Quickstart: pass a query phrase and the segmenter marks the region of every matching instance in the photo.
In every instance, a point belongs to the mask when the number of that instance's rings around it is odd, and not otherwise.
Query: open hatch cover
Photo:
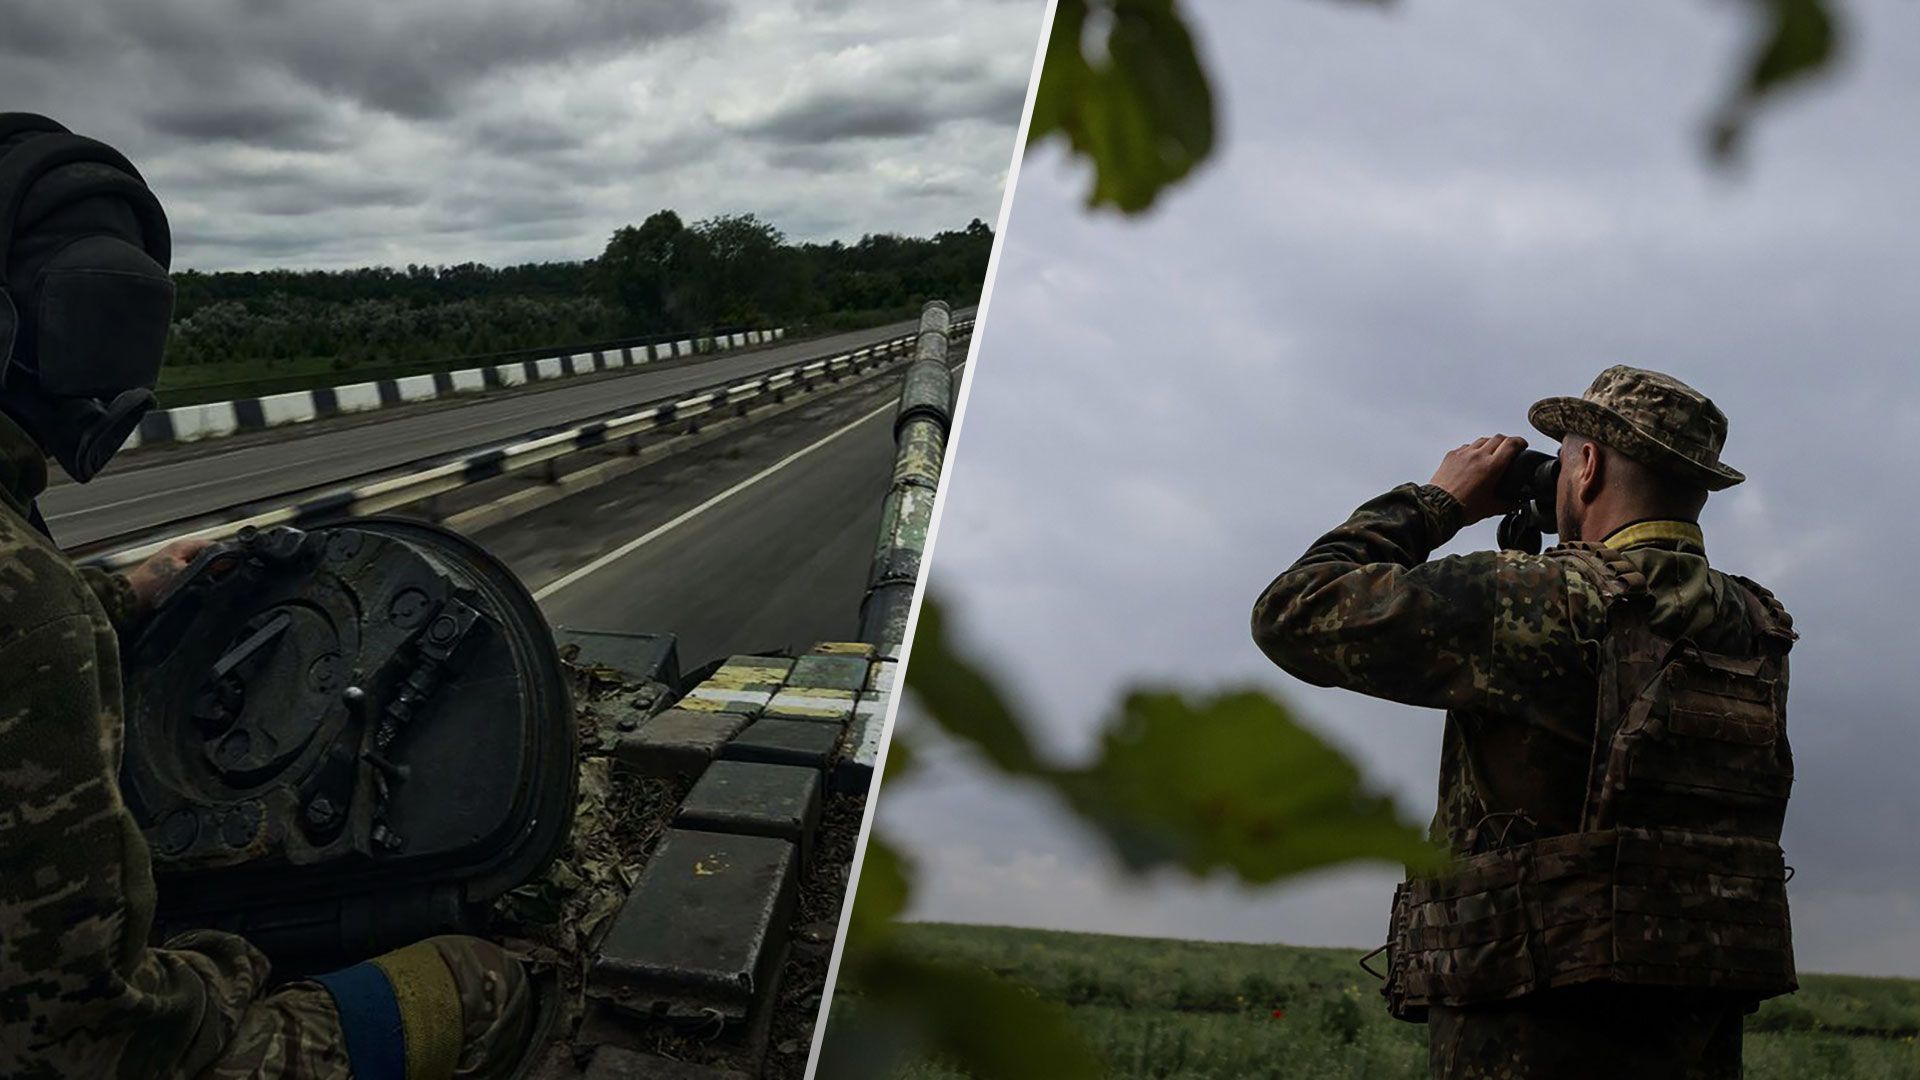
[[[127,709],[122,788],[153,852],[162,933],[208,926],[242,932],[282,965],[296,968],[363,957],[431,934],[481,929],[487,902],[541,872],[568,836],[577,780],[575,725],[566,682],[549,629],[523,585],[495,558],[455,533],[414,522],[370,517],[340,528],[253,530],[196,558],[126,649]]]

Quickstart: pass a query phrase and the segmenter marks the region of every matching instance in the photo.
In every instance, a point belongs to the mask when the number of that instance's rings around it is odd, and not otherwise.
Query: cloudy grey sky
[[[926,233],[995,217],[1043,13],[1044,0],[480,0],[88,0],[0,0],[0,111],[36,111],[123,148],[168,203],[176,238],[175,266],[201,269],[575,259],[597,255],[613,229],[668,206],[690,221],[719,212],[755,212],[799,239],[853,239],[870,232]]]
[[[1845,74],[1765,115],[1744,176],[1709,169],[1698,138],[1743,39],[1734,5],[1647,0],[1597,5],[1463,5],[1411,0],[1385,12],[1354,5],[1198,0],[1192,5],[1224,99],[1226,139],[1220,158],[1144,221],[1081,213],[1085,175],[1055,151],[1026,158],[982,340],[934,560],[934,579],[971,643],[1009,674],[1058,754],[1083,753],[1123,684],[1154,679],[1198,688],[1248,681],[1281,696],[1352,753],[1413,821],[1432,814],[1440,715],[1303,685],[1268,665],[1247,637],[1248,608],[1269,579],[1360,502],[1398,482],[1427,479],[1444,451],[1482,433],[1521,431],[1532,400],[1581,390],[1604,365],[1626,362],[1672,371],[1714,396],[1732,418],[1728,459],[1753,479],[1710,503],[1704,522],[1714,561],[1772,584],[1798,618],[1791,716],[1799,774],[1787,837],[1798,947],[1804,968],[1920,976],[1919,642],[1908,548],[1920,522],[1911,491],[1920,465],[1920,226],[1912,193],[1920,189],[1920,7],[1895,0],[1850,2],[1861,36]],[[921,857],[917,917],[1224,939],[1373,946],[1383,936],[1392,869],[1337,871],[1281,891],[1115,874],[1087,835],[1038,792],[992,779],[947,745],[922,777],[885,789],[879,820]],[[1493,545],[1491,521],[1465,533],[1454,549]]]

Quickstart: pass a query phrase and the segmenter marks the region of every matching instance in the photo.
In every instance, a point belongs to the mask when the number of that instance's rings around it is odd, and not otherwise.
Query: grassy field
[[[1388,1018],[1371,977],[1357,967],[1358,950],[1227,944],[941,924],[916,924],[903,929],[909,944],[933,957],[988,970],[1027,986],[1037,997],[1063,1004],[1107,1059],[1113,1077],[1173,1078],[1312,1077],[1318,1080],[1416,1078],[1425,1076],[1425,1028]],[[1920,1078],[1920,981],[1806,974],[1800,993],[1770,1002],[1747,1021],[1746,1076],[1759,1080]],[[942,1080],[959,1074],[924,1064],[908,1074],[918,1080]]]
[[[267,395],[365,381],[450,371],[484,364],[573,351],[578,345],[548,347],[478,358],[468,355],[450,354],[442,357],[397,363],[375,360],[348,363],[325,357],[163,365],[155,393],[162,408]],[[796,340],[805,335],[790,330],[787,338]]]

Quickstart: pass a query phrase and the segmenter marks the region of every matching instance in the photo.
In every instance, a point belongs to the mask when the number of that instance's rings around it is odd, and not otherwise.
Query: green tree
[[[928,298],[965,304],[978,296],[992,244],[992,230],[976,219],[964,229],[929,237],[867,236],[856,242],[790,244],[777,227],[750,214],[720,215],[689,227],[670,209],[614,231],[596,259],[495,267],[471,262],[452,266],[368,267],[337,271],[286,270],[175,273],[176,309],[168,353],[171,368],[217,363],[240,369],[221,378],[252,378],[288,361],[323,359],[339,370],[365,364],[459,359],[462,355],[577,344],[623,336],[700,333],[727,324],[821,321],[827,325],[865,325],[902,317]]]
[[[714,216],[693,226],[704,247],[698,273],[700,295],[714,323],[741,324],[764,319],[774,312],[786,310],[794,288],[792,263],[788,260],[784,234],[776,227],[750,213]]]
[[[678,215],[671,210],[660,210],[649,216],[639,227],[624,226],[614,232],[594,267],[593,276],[599,293],[623,313],[629,331],[639,333],[670,329],[669,297],[675,280],[686,275],[694,241]]]

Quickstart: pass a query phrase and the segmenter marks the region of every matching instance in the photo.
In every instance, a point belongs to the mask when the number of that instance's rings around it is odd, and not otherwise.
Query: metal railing
[[[642,361],[708,355],[734,347],[733,338],[759,338],[741,342],[742,346],[772,343],[784,337],[784,329],[730,324],[701,332],[671,332],[526,347],[397,362],[350,364],[338,369],[292,374],[268,372],[257,376],[175,386],[163,384],[156,391],[162,409],[334,387],[344,378],[355,384],[470,369],[481,370],[504,365],[581,355],[640,352]]]
[[[906,354],[915,345],[915,336],[901,336],[848,352],[812,360],[743,380],[713,384],[679,398],[560,430],[529,435],[521,440],[394,476],[385,468],[343,481],[344,485],[279,506],[244,512],[258,501],[211,512],[222,520],[198,527],[186,528],[186,522],[210,516],[205,514],[86,544],[77,552],[93,564],[116,568],[134,565],[168,544],[183,539],[220,539],[249,526],[261,528],[285,524],[303,528],[339,519],[383,513],[476,483],[544,466],[562,457],[632,439],[723,408],[746,409],[763,402],[783,400],[788,392],[811,390],[819,381],[866,368]],[[971,319],[955,325],[970,329]],[[158,538],[131,540],[162,533]]]

